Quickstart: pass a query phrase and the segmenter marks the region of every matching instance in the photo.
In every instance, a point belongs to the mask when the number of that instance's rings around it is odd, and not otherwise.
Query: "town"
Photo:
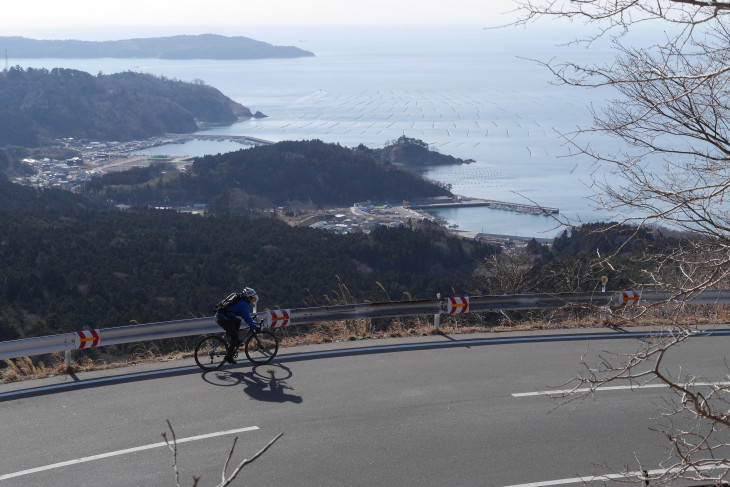
[[[144,155],[139,152],[153,147],[171,144],[180,144],[187,140],[184,136],[162,136],[139,141],[119,142],[104,142],[90,141],[71,138],[64,138],[57,141],[62,154],[73,153],[73,157],[65,158],[44,157],[39,159],[27,158],[22,161],[36,170],[35,174],[14,178],[12,182],[42,188],[60,188],[74,191],[85,181],[107,172],[125,170],[134,167],[146,167],[155,162],[166,162],[175,164],[180,170],[184,170],[191,162],[192,156],[173,157]]]

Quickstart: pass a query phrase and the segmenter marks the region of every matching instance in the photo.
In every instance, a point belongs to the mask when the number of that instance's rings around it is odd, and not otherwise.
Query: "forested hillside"
[[[336,235],[307,228],[293,228],[280,221],[266,218],[251,220],[229,215],[205,217],[148,209],[119,210],[63,190],[39,191],[0,180],[0,340],[83,329],[125,325],[133,321],[141,323],[212,315],[212,304],[227,293],[248,284],[261,293],[261,308],[300,307],[331,303],[345,286],[357,301],[432,297],[437,293],[465,293],[471,288],[470,275],[479,260],[496,252],[494,247],[451,237],[437,227],[378,229],[369,234]]]
[[[21,162],[22,158],[26,157],[28,152],[26,149],[18,147],[9,147],[7,148],[0,148],[0,178],[11,177],[34,174],[35,170],[26,164]]]
[[[315,140],[311,141],[291,141],[198,158],[187,173],[162,177],[158,169],[140,170],[127,175],[108,175],[89,182],[84,189],[86,194],[125,203],[148,204],[173,204],[207,203],[217,213],[245,214],[260,208],[279,206],[298,201],[319,205],[348,206],[357,201],[387,201],[398,203],[405,199],[452,194],[448,190],[434,182],[427,181],[414,172],[403,170],[366,152]]]
[[[565,230],[553,240],[552,245],[541,244],[534,240],[529,242],[524,252],[505,252],[485,259],[475,273],[474,281],[478,294],[515,294],[601,291],[601,276],[609,278],[609,290],[652,289],[652,273],[674,274],[681,281],[682,272],[666,258],[680,246],[688,244],[696,236],[663,229],[640,228],[609,222],[597,222]],[[518,311],[516,315],[530,314]]]
[[[189,83],[130,72],[111,75],[93,75],[77,70],[57,68],[52,70],[15,67],[0,73],[0,145],[36,147],[53,138],[69,137],[102,141],[123,141],[144,139],[167,132],[189,133],[198,129],[197,122],[213,122],[230,123],[241,117],[252,117],[250,110],[228,98],[214,88],[200,83]]]

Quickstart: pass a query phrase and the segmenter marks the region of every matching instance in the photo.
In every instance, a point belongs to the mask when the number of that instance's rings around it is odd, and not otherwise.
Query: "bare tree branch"
[[[277,441],[284,435],[280,433],[267,444],[257,452],[254,456],[249,459],[244,459],[240,462],[229,476],[225,475],[234,453],[238,438],[236,435],[230,449],[222,470],[221,481],[216,487],[224,487],[229,486],[243,469],[247,465],[253,462],[259,458]],[[167,435],[164,431],[162,435],[168,447],[171,451],[173,456],[173,467],[175,475],[175,483],[176,487],[180,487],[178,466],[177,461],[177,448],[176,435],[168,418],[167,423],[172,436],[172,444],[168,439]],[[193,487],[197,486],[200,479],[199,475],[193,477]]]
[[[649,480],[652,485],[670,485],[680,479],[709,482],[719,482],[727,479],[730,474],[730,462],[726,457],[730,445],[727,438],[730,425],[730,383],[727,376],[722,380],[709,380],[687,373],[671,374],[665,365],[666,357],[696,333],[690,329],[676,329],[669,333],[645,341],[637,351],[625,354],[602,350],[591,350],[582,357],[584,372],[569,382],[560,386],[552,392],[545,392],[556,399],[558,408],[573,403],[578,404],[589,397],[593,397],[604,388],[614,385],[626,385],[633,387],[662,384],[674,394],[667,400],[666,411],[662,413],[662,420],[654,430],[664,435],[671,447],[666,459],[660,464],[661,468],[649,469],[645,478],[640,470],[623,474],[628,480],[639,481]]]
[[[280,433],[250,459],[244,459],[235,469],[227,479],[225,479],[225,474],[224,477],[225,481],[218,485],[217,487],[224,487],[230,485],[231,483],[245,466],[255,461],[261,456],[278,440],[283,436],[283,433]],[[233,452],[233,446],[231,450],[231,456]],[[234,446],[235,448],[235,441]]]
[[[643,266],[644,288],[672,290],[675,318],[686,305],[685,301],[706,289],[728,287],[730,275],[730,1],[693,0],[517,0],[519,19],[513,24],[526,25],[543,18],[560,19],[596,27],[595,31],[574,42],[589,45],[601,39],[609,42],[615,56],[610,61],[586,63],[553,59],[539,62],[553,74],[557,83],[580,88],[591,88],[614,97],[590,109],[592,124],[561,135],[574,156],[591,162],[595,169],[588,184],[594,189],[591,205],[614,214],[615,222],[595,231],[633,226],[636,236],[644,229],[679,232],[681,243],[668,252],[646,252],[635,259]],[[584,372],[555,393],[559,406],[582,401],[615,382],[633,386],[662,385],[671,391],[656,429],[666,437],[670,450],[659,468],[643,468],[625,477],[654,485],[669,485],[681,478],[715,484],[730,477],[730,383],[728,379],[711,381],[685,371],[670,373],[666,358],[695,332],[675,325],[671,332],[647,341],[633,353],[619,354],[605,351],[583,357]],[[596,150],[590,143],[599,134],[615,142],[611,150]],[[654,38],[632,36],[636,26],[655,23]],[[607,266],[616,254],[600,256]],[[574,222],[563,219],[564,225],[575,226]]]

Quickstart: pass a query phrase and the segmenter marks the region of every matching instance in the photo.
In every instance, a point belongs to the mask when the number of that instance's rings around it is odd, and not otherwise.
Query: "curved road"
[[[534,392],[562,384],[580,370],[580,358],[587,348],[634,351],[639,340],[568,340],[494,344],[494,334],[420,337],[414,339],[370,341],[283,350],[276,364],[254,368],[240,360],[238,365],[207,374],[185,361],[0,386],[0,418],[3,433],[0,460],[0,486],[152,486],[175,485],[170,451],[161,442],[169,418],[180,442],[178,457],[181,485],[192,485],[192,475],[201,475],[200,486],[216,485],[234,437],[239,436],[233,463],[250,456],[281,432],[285,435],[258,461],[248,466],[234,485],[281,486],[422,486],[426,485],[497,486],[583,485],[576,478],[614,471],[599,465],[637,470],[637,457],[647,468],[656,468],[666,449],[661,435],[649,431],[666,391],[658,388],[604,391],[579,406],[554,407],[552,399]],[[683,363],[685,371],[721,381],[728,374],[723,362],[728,345],[728,337],[694,338],[671,355],[671,364]]]

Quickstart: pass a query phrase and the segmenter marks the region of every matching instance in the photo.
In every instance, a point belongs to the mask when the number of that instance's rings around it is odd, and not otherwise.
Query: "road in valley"
[[[555,409],[554,400],[534,392],[562,384],[581,370],[580,359],[586,348],[634,351],[640,343],[635,339],[492,344],[481,339],[495,335],[456,335],[354,342],[283,350],[275,364],[253,368],[245,361],[216,372],[202,373],[190,360],[0,386],[0,420],[3,432],[0,460],[0,486],[152,486],[175,485],[171,453],[161,442],[168,418],[180,440],[178,458],[181,485],[192,485],[192,475],[201,475],[199,486],[216,485],[234,437],[239,436],[232,464],[255,453],[279,433],[285,434],[261,459],[245,468],[236,485],[279,486],[413,486],[436,485],[469,486],[582,485],[576,477],[615,472],[600,465],[607,464],[617,470],[638,468],[637,458],[648,468],[657,468],[667,449],[662,436],[649,430],[668,390],[655,388],[598,392],[593,399]],[[723,363],[729,339],[725,337],[694,338],[671,355],[669,365],[684,364],[684,371],[723,381],[728,373]]]

